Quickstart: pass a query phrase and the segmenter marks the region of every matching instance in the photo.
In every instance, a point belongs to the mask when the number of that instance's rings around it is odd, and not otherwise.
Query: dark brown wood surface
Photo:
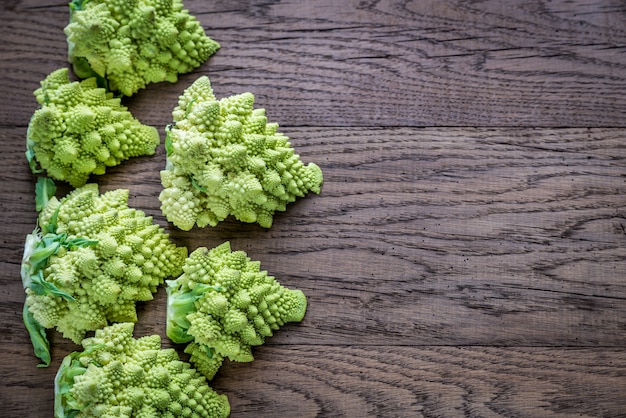
[[[159,209],[160,171],[166,162],[162,144],[153,157],[136,158],[94,179],[102,189],[129,188],[131,205],[153,216],[179,245],[213,247],[228,239],[288,287],[303,289],[309,300],[308,312],[301,323],[287,325],[255,351],[254,363],[225,363],[211,385],[230,399],[233,417],[611,417],[626,416],[626,4],[622,0],[501,2],[495,1],[217,1],[185,0],[185,5],[223,47],[198,70],[180,77],[179,82],[152,85],[124,102],[138,119],[159,128],[162,138],[179,94],[200,75],[209,75],[218,98],[250,90],[271,121],[279,122],[304,162],[317,162],[326,176],[322,192],[297,201],[276,217],[271,230],[230,220],[215,227],[182,232],[166,222]],[[0,209],[5,215],[0,227],[0,377],[0,417],[51,417],[54,374],[63,356],[79,347],[51,331],[53,362],[49,369],[38,368],[21,317],[24,295],[19,273],[25,235],[35,228],[34,179],[24,158],[26,126],[37,105],[32,93],[49,72],[68,65],[64,28],[68,17],[67,0],[7,0],[0,3],[0,138],[4,146],[0,158]],[[154,300],[140,305],[136,336],[159,333],[165,346],[173,346],[165,336],[165,292],[161,288]],[[59,184],[59,196],[70,189]]]

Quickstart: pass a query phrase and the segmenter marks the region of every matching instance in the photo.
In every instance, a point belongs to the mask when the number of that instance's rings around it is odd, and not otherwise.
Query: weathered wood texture
[[[530,347],[457,347],[434,346],[427,347],[379,346],[327,346],[291,345],[258,348],[254,362],[250,364],[226,364],[214,380],[213,389],[229,395],[233,417],[412,417],[622,417],[624,409],[623,392],[626,363],[622,349],[561,349]],[[53,398],[49,385],[49,372],[31,368],[19,376],[12,374],[3,379],[3,409],[10,412],[17,411],[28,417],[48,417]],[[21,350],[14,355],[15,360],[26,362]]]
[[[230,398],[233,417],[349,417],[626,416],[626,147],[625,143],[626,39],[626,6],[620,1],[450,2],[420,1],[208,2],[186,0],[185,4],[223,47],[208,63],[176,84],[155,84],[125,102],[141,121],[164,128],[181,91],[200,74],[209,74],[218,97],[251,90],[271,120],[279,122],[304,162],[317,162],[326,176],[322,192],[297,201],[276,217],[271,230],[227,220],[215,228],[183,232],[166,223],[159,209],[160,171],[166,162],[162,145],[155,156],[133,159],[95,179],[102,189],[129,188],[131,205],[155,217],[177,243],[193,249],[229,240],[289,287],[303,289],[310,305],[302,323],[287,325],[255,352],[255,362],[224,365],[212,385]],[[0,5],[4,25],[0,26],[0,90],[6,95],[0,106],[1,169],[0,206],[6,220],[0,227],[0,319],[4,329],[0,343],[0,416],[50,417],[53,403],[52,379],[63,356],[78,347],[52,332],[53,362],[50,368],[38,370],[21,317],[24,295],[19,275],[24,237],[35,227],[34,180],[23,155],[27,123],[36,106],[32,93],[46,73],[66,64],[63,28],[67,15],[65,1],[12,1]],[[140,305],[136,335],[165,334],[165,292],[161,289],[153,301]],[[70,189],[60,183],[59,196]]]
[[[626,6],[622,0],[586,1],[476,2],[430,0],[426,1],[287,1],[265,2],[235,1],[207,2],[200,0],[184,2],[206,27],[209,34],[224,46],[200,71],[211,75],[218,97],[251,90],[263,106],[271,107],[270,115],[284,125],[300,126],[625,126],[626,89]],[[1,108],[0,124],[26,124],[35,104],[30,92],[47,73],[66,64],[66,41],[62,30],[67,21],[67,0],[3,1],[0,54],[4,69],[0,90],[13,98],[13,106]],[[194,79],[196,73],[181,77],[181,84],[153,85],[137,96],[132,109],[147,123],[161,124],[170,117],[166,106],[155,106],[152,97],[157,96],[165,103],[175,103],[182,89]]]

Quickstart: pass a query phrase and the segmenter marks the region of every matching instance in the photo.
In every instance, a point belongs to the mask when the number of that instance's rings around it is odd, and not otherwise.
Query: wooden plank
[[[626,411],[626,281],[626,152],[625,91],[626,85],[626,6],[623,1],[539,0],[531,2],[358,0],[308,2],[281,0],[269,2],[184,0],[185,5],[224,47],[197,71],[180,77],[179,83],[152,85],[124,102],[141,121],[160,128],[161,136],[182,91],[202,73],[210,76],[218,98],[251,90],[271,120],[279,123],[304,161],[318,163],[326,176],[322,192],[291,204],[269,230],[229,219],[214,228],[182,232],[166,222],[159,209],[160,171],[166,164],[162,145],[154,156],[133,159],[95,179],[102,191],[128,187],[131,206],[143,210],[168,231],[173,241],[192,250],[229,240],[287,286],[304,290],[309,308],[302,323],[286,325],[255,352],[255,362],[247,364],[226,363],[211,385],[231,398],[232,417],[313,416],[619,417]],[[0,87],[0,138],[3,142],[0,201],[5,220],[0,225],[0,320],[4,326],[0,343],[0,415],[23,417],[51,416],[54,376],[63,356],[80,347],[50,331],[53,362],[49,368],[39,369],[21,318],[24,294],[19,274],[25,236],[35,228],[34,181],[24,158],[26,126],[37,105],[31,93],[48,72],[67,66],[64,28],[68,17],[67,0],[10,0],[1,2]],[[136,336],[161,334],[164,346],[182,349],[165,338],[165,293],[162,287],[153,300],[138,305]],[[71,189],[59,183],[59,197]]]
[[[295,414],[304,417],[329,416],[394,417],[431,417],[435,416],[496,417],[527,416],[559,417],[578,416],[618,416],[623,413],[626,403],[621,395],[626,387],[626,360],[623,349],[608,350],[596,349],[495,348],[481,347],[394,347],[322,346],[315,350],[308,347],[295,346],[282,348],[266,347],[258,351],[256,363],[228,365],[221,373],[215,385],[216,389],[230,394],[235,416],[271,416]]]
[[[209,74],[219,97],[251,90],[271,119],[287,126],[542,126],[546,127],[585,126],[625,127],[626,56],[622,52],[626,40],[624,4],[618,0],[608,0],[598,3],[563,0],[513,4],[497,2],[384,1],[376,2],[322,0],[314,2],[282,1],[256,4],[186,0],[184,5],[199,18],[210,36],[221,42],[223,48],[194,73],[182,76],[178,84],[163,83],[151,86],[128,101],[139,119],[161,127],[171,120],[171,110],[182,90],[200,74]],[[64,28],[68,16],[66,4],[52,1],[13,1],[0,5],[6,23],[0,30],[0,58],[3,68],[0,91],[13,99],[0,104],[0,125],[26,125],[36,105],[31,93],[48,72],[67,65]]]
[[[228,396],[232,409],[231,418],[284,416],[315,417],[357,416],[362,417],[502,417],[525,416],[560,417],[619,417],[626,408],[626,351],[622,348],[580,348],[429,346],[416,347],[398,346],[332,346],[289,345],[259,347],[254,351],[255,359],[252,363],[226,363],[211,384],[215,390]],[[0,395],[6,416],[35,417],[50,416],[53,402],[53,369],[16,368],[16,365],[31,362],[20,348],[4,351],[13,361],[0,363],[4,381]]]
[[[212,247],[228,239],[236,249],[243,249],[286,286],[301,288],[308,296],[311,304],[305,321],[276,336],[272,343],[344,344],[348,337],[354,344],[397,345],[433,344],[460,345],[623,346],[626,341],[626,304],[626,271],[624,173],[626,150],[623,144],[624,129],[366,129],[295,128],[284,130],[304,162],[317,161],[326,175],[322,193],[301,199],[277,216],[271,229],[228,220],[217,227],[183,232],[167,224],[160,212],[158,171],[164,167],[163,146],[155,156],[130,161],[97,179],[103,191],[121,187],[131,190],[130,204],[150,215],[170,233],[173,240],[192,250],[201,246]],[[8,145],[6,171],[12,171],[13,181],[0,183],[0,205],[13,223],[0,225],[3,237],[0,248],[7,256],[0,283],[7,294],[21,294],[21,285],[17,279],[24,236],[34,228],[35,216],[32,199],[34,177],[28,171],[19,145],[23,128],[0,130]],[[165,307],[163,299],[150,307],[161,322]]]

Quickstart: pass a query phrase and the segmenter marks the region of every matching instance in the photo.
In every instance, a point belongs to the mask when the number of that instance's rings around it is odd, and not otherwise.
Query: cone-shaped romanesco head
[[[174,246],[165,232],[141,211],[127,207],[128,190],[119,189],[100,194],[96,184],[88,184],[71,192],[59,201],[53,196],[43,208],[38,219],[39,227],[27,237],[22,265],[22,278],[26,294],[24,315],[26,325],[37,326],[45,339],[45,328],[56,328],[67,338],[79,343],[88,331],[93,331],[114,322],[136,322],[135,302],[151,300],[158,287],[166,278],[180,276],[187,253],[186,248]],[[30,334],[36,349],[38,344]]]
[[[196,18],[185,9],[181,0],[71,0],[70,23],[64,28],[69,47],[69,58],[77,75],[83,79],[96,74],[103,80],[107,80],[110,91],[118,91],[125,95],[130,96],[150,83],[167,81],[175,82],[180,74],[189,72],[203,63],[219,49],[219,44],[207,36]]]
[[[216,101],[208,78],[204,76],[196,80],[180,97],[178,106],[173,111],[174,124],[169,126],[166,140],[167,166],[161,173],[162,184],[164,188],[159,197],[162,203],[161,208],[168,220],[181,229],[188,230],[195,226],[215,225],[230,215],[243,222],[255,223],[268,228],[272,225],[274,211],[285,211],[287,204],[310,192],[319,193],[323,179],[321,169],[314,163],[304,165],[285,136],[277,132],[277,124],[267,122],[264,109],[253,109],[254,97],[250,92]]]
[[[50,177],[70,183],[73,187],[79,187],[85,184],[91,174],[104,174],[107,167],[115,166],[130,158],[145,155],[153,155],[160,140],[156,128],[142,124],[106,90],[97,87],[95,78],[80,81],[70,82],[67,68],[54,71],[41,83],[41,87],[33,93],[41,106],[34,113],[30,121],[27,134],[27,150],[26,155],[33,173],[45,170]]]
[[[168,304],[167,313],[167,336],[177,343],[190,342],[185,351],[191,355],[190,361],[211,380],[226,357],[234,361],[247,362],[254,360],[250,347],[263,344],[265,339],[287,322],[300,322],[305,315],[307,303],[304,293],[300,290],[286,288],[260,268],[260,263],[251,261],[243,251],[231,251],[230,243],[226,242],[211,250],[202,247],[192,252],[182,268],[184,272],[177,280],[167,281]]]
[[[63,361],[55,377],[55,417],[192,417],[225,418],[231,413],[227,396],[216,393],[208,384],[206,377],[181,360],[174,349],[162,349],[160,337],[156,335],[145,336],[137,339],[133,338],[134,323],[119,323],[96,331],[94,337],[82,340],[83,351],[70,353]]]

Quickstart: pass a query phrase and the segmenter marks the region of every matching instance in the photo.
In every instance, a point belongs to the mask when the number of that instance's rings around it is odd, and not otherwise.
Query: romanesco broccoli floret
[[[176,343],[190,343],[184,351],[191,355],[190,360],[209,379],[213,378],[225,358],[240,362],[253,361],[252,347],[260,345],[286,322],[300,322],[305,314],[307,303],[304,293],[300,290],[287,288],[283,286],[265,271],[261,271],[259,262],[251,261],[243,251],[231,251],[230,243],[226,242],[210,250],[201,247],[191,253],[183,267],[183,274],[175,280],[167,280],[168,305],[167,310],[167,336]]]
[[[145,155],[153,155],[160,141],[158,131],[153,127],[141,124],[111,93],[102,88],[97,87],[95,77],[80,81],[70,82],[67,69],[63,68],[55,71],[46,77],[34,94],[40,105],[31,118],[27,133],[27,148],[26,155],[32,171],[36,173],[45,170],[51,178],[68,182],[76,188],[85,184],[91,174],[104,174],[107,167],[115,166],[130,158]]]
[[[173,245],[164,231],[142,212],[127,206],[128,190],[119,189],[100,194],[96,184],[88,184],[71,192],[60,200],[52,195],[43,205],[38,220],[38,226],[26,239],[21,273],[26,295],[24,310],[24,322],[30,334],[36,354],[47,366],[51,361],[45,329],[55,328],[72,341],[79,343],[87,333],[115,322],[135,322],[137,318],[135,307],[136,302],[151,300],[158,287],[166,278],[180,276],[187,253],[186,248]]]
[[[150,335],[134,339],[134,323],[118,323],[96,331],[95,336],[82,341],[83,351],[76,351],[65,357],[55,377],[55,393],[54,416],[58,418],[75,417],[199,417],[221,418],[230,415],[230,405],[226,395],[220,395],[209,386],[206,377],[181,360],[173,348],[162,349],[159,335]]]
[[[101,81],[107,82],[109,89],[130,96],[150,83],[167,81],[175,82],[180,74],[189,72],[203,63],[219,49],[219,44],[207,36],[196,18],[185,9],[181,0],[72,0],[71,4],[70,22],[65,28],[69,49],[69,58],[73,65],[74,71],[81,78],[97,75]]]
[[[180,96],[178,105],[173,112],[174,124],[169,125],[166,141],[167,163],[165,170],[161,171],[161,180],[164,188],[160,194],[161,209],[169,221],[183,230],[189,230],[195,225],[202,227],[215,225],[230,215],[243,222],[255,223],[268,228],[272,225],[274,211],[284,211],[287,204],[310,192],[319,193],[323,179],[321,169],[314,163],[304,165],[285,136],[277,131],[278,124],[268,122],[263,109],[253,109],[254,97],[250,92],[218,100],[214,97],[210,82],[205,75],[198,79]]]

